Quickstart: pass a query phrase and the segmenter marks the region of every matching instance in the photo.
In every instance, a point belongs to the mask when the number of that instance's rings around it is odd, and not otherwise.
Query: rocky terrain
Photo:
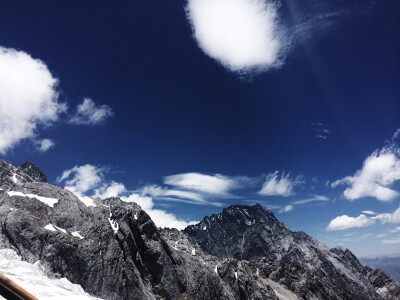
[[[65,189],[46,183],[46,176],[35,166],[29,162],[17,167],[5,161],[0,161],[0,249],[12,249],[24,261],[41,265],[46,275],[52,278],[67,278],[72,284],[79,284],[88,294],[105,299],[400,299],[400,287],[386,273],[363,266],[349,250],[342,248],[331,249],[302,232],[292,232],[276,219],[271,212],[259,205],[251,207],[238,205],[225,208],[221,214],[205,217],[203,221],[182,231],[157,228],[148,215],[137,204],[124,202],[118,198],[98,199],[77,196]]]

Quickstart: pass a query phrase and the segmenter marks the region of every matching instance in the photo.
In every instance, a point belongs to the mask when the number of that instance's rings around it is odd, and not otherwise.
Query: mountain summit
[[[302,232],[292,232],[267,209],[259,205],[253,207],[236,205],[225,208],[222,213],[206,217],[198,224],[187,227],[184,231],[158,228],[144,210],[137,203],[123,201],[119,198],[97,199],[78,196],[67,190],[47,183],[45,175],[33,164],[27,162],[17,168],[7,161],[0,161],[0,249],[13,251],[25,262],[38,266],[50,278],[67,278],[71,283],[80,285],[86,293],[105,299],[353,299],[400,299],[400,287],[386,273],[363,266],[350,251],[344,248],[330,248]]]

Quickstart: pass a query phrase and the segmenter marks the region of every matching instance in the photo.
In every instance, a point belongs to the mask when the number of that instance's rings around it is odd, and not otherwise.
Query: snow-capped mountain
[[[399,299],[400,288],[385,272],[364,267],[348,249],[337,248],[331,249],[302,232],[292,232],[276,219],[272,213],[259,205],[253,206],[232,206],[223,210],[221,214],[205,217],[203,221],[182,231],[157,228],[149,216],[137,204],[124,202],[118,198],[98,199],[77,196],[64,188],[46,183],[46,176],[33,164],[27,163],[17,167],[5,161],[0,161],[0,249],[10,249],[3,253],[15,253],[22,261],[34,266],[39,266],[43,276],[53,279],[65,278],[71,287],[78,285],[88,294],[105,299]],[[10,259],[7,271],[16,273],[18,269],[11,271],[13,265]]]

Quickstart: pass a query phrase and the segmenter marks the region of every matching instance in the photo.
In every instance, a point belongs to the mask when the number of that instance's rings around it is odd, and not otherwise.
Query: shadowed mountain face
[[[49,276],[58,278],[65,277],[73,283],[80,284],[87,293],[106,299],[399,299],[400,287],[384,272],[363,266],[349,250],[340,248],[331,249],[302,232],[292,232],[276,219],[272,213],[259,205],[252,206],[232,206],[223,210],[221,214],[205,217],[203,221],[182,231],[157,228],[149,216],[137,204],[124,202],[118,198],[96,199],[78,197],[68,190],[46,183],[46,176],[30,162],[17,167],[5,161],[0,161],[0,248],[10,248],[16,251],[21,258],[31,263],[39,262]]]

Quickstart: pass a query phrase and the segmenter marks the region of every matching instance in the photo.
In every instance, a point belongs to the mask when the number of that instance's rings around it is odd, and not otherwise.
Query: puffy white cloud
[[[392,213],[387,213],[379,214],[373,217],[372,218],[372,219],[376,219],[381,221],[383,223],[390,223],[399,224],[400,222],[400,207],[397,209]]]
[[[330,200],[328,197],[321,195],[315,195],[311,197],[306,199],[295,201],[292,204],[296,205],[305,204],[307,203],[319,201],[326,202]]]
[[[110,183],[104,183],[101,187],[94,189],[94,196],[99,197],[103,199],[111,197],[117,197],[126,192],[127,191],[125,186],[121,183],[120,183],[113,181]]]
[[[357,171],[353,176],[348,176],[342,179],[333,182],[331,186],[335,187],[341,184],[345,184],[349,186],[343,193],[346,198],[350,200],[353,200],[365,197],[374,197],[381,201],[390,201],[399,196],[399,193],[391,188],[391,185],[396,181],[400,180],[400,164],[399,151],[393,144],[389,147],[386,147],[379,151],[375,151],[364,161],[362,169]]]
[[[37,144],[37,148],[40,152],[44,152],[43,153],[49,150],[50,148],[54,147],[55,143],[52,140],[48,139],[44,139],[40,141],[39,140]]]
[[[83,102],[76,107],[76,111],[69,120],[69,123],[77,125],[96,125],[101,123],[113,115],[113,113],[110,107],[106,105],[96,105],[92,99],[88,98],[84,98]]]
[[[290,178],[289,174],[285,175],[283,173],[280,177],[278,171],[269,174],[266,176],[266,180],[258,194],[268,196],[281,196],[286,197],[294,195],[294,187],[298,185],[302,184],[300,177],[294,178]]]
[[[362,214],[360,216],[356,218],[345,215],[339,216],[332,220],[328,226],[327,226],[326,230],[332,231],[335,230],[342,230],[350,228],[359,227],[366,227],[371,225],[375,223],[375,221]]]
[[[29,138],[34,140],[37,135],[37,131],[39,127],[46,127],[51,125],[59,119],[59,114],[66,110],[66,105],[58,102],[58,96],[59,94],[57,90],[58,80],[53,77],[45,63],[40,60],[32,58],[29,54],[9,48],[0,47],[0,64],[1,68],[0,77],[0,154],[4,154],[18,144],[21,140]]]
[[[263,70],[277,66],[281,63],[280,60],[282,46],[282,30],[278,27],[277,6],[276,1],[256,0],[188,0],[186,8],[187,12],[187,16],[192,26],[194,37],[204,53],[213,58],[230,70],[235,71],[246,71],[254,69]]]
[[[292,205],[288,205],[283,208],[279,210],[279,213],[284,213],[289,212],[294,210],[294,207]]]
[[[57,178],[57,182],[60,183],[65,182],[66,185],[65,188],[78,195],[81,196],[85,195],[87,192],[92,190],[101,185],[103,176],[103,169],[89,164],[81,166],[75,166],[72,168],[63,172],[62,175]]]
[[[239,187],[240,183],[229,177],[218,174],[214,175],[207,175],[199,173],[185,173],[179,174],[164,177],[164,182],[165,184],[183,189],[206,193],[214,195],[225,196],[229,195],[229,191]]]

